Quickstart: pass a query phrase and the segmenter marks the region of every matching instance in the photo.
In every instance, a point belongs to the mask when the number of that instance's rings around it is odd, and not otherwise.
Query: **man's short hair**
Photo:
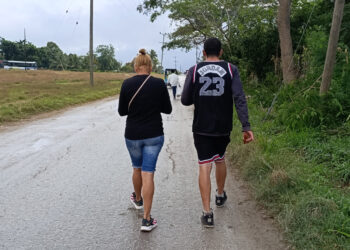
[[[221,47],[221,43],[219,39],[217,38],[210,38],[206,40],[204,44],[204,51],[206,52],[207,56],[218,56],[220,55]]]

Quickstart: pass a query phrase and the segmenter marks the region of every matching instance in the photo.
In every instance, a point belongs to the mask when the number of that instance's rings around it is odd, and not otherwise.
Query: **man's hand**
[[[243,143],[246,144],[254,140],[254,136],[252,131],[246,131],[244,132],[243,133]]]

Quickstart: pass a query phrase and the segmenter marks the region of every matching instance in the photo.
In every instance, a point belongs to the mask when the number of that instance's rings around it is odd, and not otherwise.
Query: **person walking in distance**
[[[248,110],[245,96],[237,67],[225,61],[219,60],[223,53],[220,40],[216,38],[210,38],[205,41],[203,54],[206,60],[190,68],[186,78],[181,100],[182,104],[188,106],[194,104],[194,116],[192,128],[195,146],[199,161],[199,187],[201,195],[203,208],[203,213],[201,217],[202,224],[206,227],[214,227],[214,218],[213,211],[210,206],[211,185],[210,176],[213,161],[215,163],[216,169],[216,176],[217,190],[215,200],[216,207],[223,207],[227,199],[227,195],[224,189],[226,177],[226,171],[225,154],[226,148],[230,141],[230,134],[232,129],[233,109],[233,101],[242,127],[244,144],[254,140],[253,133],[250,128],[250,124],[248,120]]]
[[[144,214],[141,226],[141,231],[150,231],[157,226],[157,221],[150,215],[154,191],[154,174],[158,157],[164,143],[164,137],[161,113],[170,114],[172,110],[169,94],[163,79],[151,77],[152,65],[150,56],[146,54],[145,50],[141,49],[138,56],[134,60],[134,67],[136,75],[124,81],[120,93],[118,111],[121,116],[127,115],[125,134],[125,138],[126,146],[129,152],[133,168],[132,182],[133,180],[134,191],[131,195],[130,200],[137,210],[144,208]]]
[[[170,84],[172,89],[174,101],[176,99],[176,95],[177,87],[179,83],[179,79],[177,73],[176,75],[176,70],[175,70],[169,75],[168,80],[169,84]]]

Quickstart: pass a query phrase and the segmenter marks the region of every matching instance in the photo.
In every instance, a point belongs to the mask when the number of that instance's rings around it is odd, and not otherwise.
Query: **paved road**
[[[214,208],[216,228],[212,229],[203,229],[200,222],[201,205],[197,182],[197,167],[191,132],[192,109],[184,107],[175,100],[173,115],[164,116],[166,140],[160,156],[155,179],[156,189],[152,213],[159,222],[159,227],[150,233],[143,233],[139,231],[142,213],[134,210],[128,199],[132,190],[130,161],[123,139],[125,119],[118,116],[116,112],[117,101],[109,99],[79,107],[49,117],[2,129],[0,133],[0,249],[240,249],[286,249],[281,236],[264,213],[258,210],[232,169],[229,171],[227,189],[229,199],[226,207],[220,209]]]

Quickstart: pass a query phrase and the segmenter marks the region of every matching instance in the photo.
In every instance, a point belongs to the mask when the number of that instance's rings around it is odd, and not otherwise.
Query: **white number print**
[[[225,82],[223,78],[219,77],[212,77],[214,78],[206,77],[202,76],[201,78],[200,76],[199,82],[204,85],[201,87],[199,95],[202,96],[220,96],[224,94],[224,90]],[[216,89],[211,90],[207,89],[212,85],[210,84],[215,84]]]

